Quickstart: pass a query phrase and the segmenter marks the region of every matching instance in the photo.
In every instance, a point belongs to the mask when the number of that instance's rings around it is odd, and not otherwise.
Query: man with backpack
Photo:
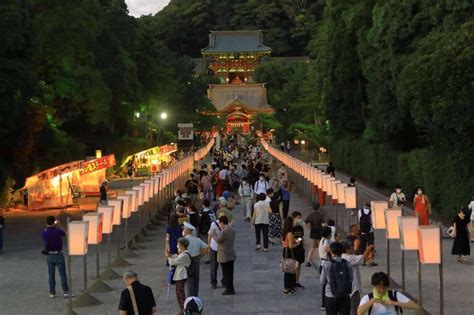
[[[364,296],[359,305],[357,312],[358,315],[394,315],[403,314],[403,309],[410,309],[414,310],[419,308],[417,304],[401,293],[394,290],[389,290],[389,276],[383,272],[377,272],[372,275],[371,282],[373,289],[371,293]]]
[[[358,210],[358,217],[360,229],[360,245],[357,254],[361,254],[365,252],[367,247],[374,244],[374,231],[372,219],[372,213],[370,207],[370,203],[366,201],[364,208]],[[377,264],[372,260],[368,262],[368,266],[377,266]]]
[[[258,194],[262,193],[266,194],[268,187],[269,189],[269,185],[268,180],[267,182],[263,173],[260,173],[259,176],[259,180],[255,182],[254,187],[254,192],[255,196],[260,195]]]
[[[330,250],[332,258],[330,260],[324,261],[320,277],[321,284],[325,287],[325,306],[327,315],[350,315],[350,295],[352,291],[353,271],[349,262],[341,258],[343,251],[343,247],[341,243],[335,242],[330,245]]]

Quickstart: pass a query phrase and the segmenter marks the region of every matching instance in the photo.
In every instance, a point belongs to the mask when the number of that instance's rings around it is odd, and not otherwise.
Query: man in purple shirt
[[[56,226],[58,222],[54,216],[48,216],[46,220],[46,229],[42,230],[41,236],[44,242],[45,248],[43,252],[47,256],[46,258],[48,269],[50,297],[55,299],[56,293],[55,270],[57,266],[61,280],[61,284],[65,298],[69,297],[69,292],[65,264],[65,259],[62,250],[63,245],[62,240],[66,235],[64,230]]]

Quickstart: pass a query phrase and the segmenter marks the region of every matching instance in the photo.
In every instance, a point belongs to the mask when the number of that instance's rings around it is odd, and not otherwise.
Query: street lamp
[[[166,112],[163,112],[160,114],[160,118],[164,120],[167,119],[168,116]]]

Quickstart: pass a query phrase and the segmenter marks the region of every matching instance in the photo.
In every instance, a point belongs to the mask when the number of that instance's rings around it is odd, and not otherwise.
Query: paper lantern
[[[388,202],[386,201],[371,201],[372,222],[373,224],[374,229],[384,229],[386,228],[385,219],[385,215],[384,211],[389,208],[388,207]]]
[[[113,225],[120,225],[121,223],[122,215],[123,201],[120,199],[112,199],[107,201],[108,205],[113,207],[114,208],[113,213],[113,221],[112,219]]]
[[[154,183],[153,188],[153,194],[156,195],[158,194],[159,190],[159,177],[157,176],[156,175],[153,179]]]
[[[399,222],[398,218],[402,216],[402,212],[401,209],[395,210],[397,209],[386,209],[385,212],[386,235],[387,240],[388,239],[400,239],[400,235]]]
[[[437,226],[419,226],[417,230],[418,234],[419,259],[422,264],[441,264],[442,261],[441,256],[442,255],[441,251],[440,228]]]
[[[131,195],[123,194],[119,194],[116,198],[123,201],[122,208],[122,218],[124,218],[126,219],[130,217],[131,213],[132,199]]]
[[[335,178],[331,176],[332,177],[326,178],[326,181],[327,193],[329,196],[333,196],[332,186],[332,182],[335,181]],[[333,198],[331,199],[336,199],[334,198]]]
[[[138,200],[137,204],[138,206],[142,206],[144,203],[144,187],[140,186],[136,186],[131,189],[138,192],[138,196],[137,200]]]
[[[332,176],[325,174],[324,175],[323,174],[321,178],[322,180],[322,184],[321,189],[325,192],[327,192],[328,188],[327,187],[327,178],[329,178]]]
[[[97,211],[97,213],[101,213],[103,215],[102,222],[103,220],[102,229],[102,233],[104,234],[108,234],[112,233],[113,229],[113,214],[114,208],[111,206],[98,206]]]
[[[143,201],[144,203],[149,201],[150,199],[150,187],[149,183],[145,182],[140,184],[140,187],[143,187]]]
[[[350,209],[356,209],[357,207],[357,200],[356,187],[344,187],[344,190],[345,208]]]
[[[335,179],[331,181],[331,195],[334,200],[338,199],[338,196],[337,185],[341,183],[341,181]]]
[[[138,206],[137,202],[138,198],[138,191],[132,190],[128,190],[124,192],[126,193],[124,194],[130,195],[132,201],[131,202],[131,209],[130,207],[131,212],[135,212],[138,211]]]
[[[322,177],[324,174],[320,171],[318,171],[316,177],[316,185],[317,185],[319,189],[322,189]]]
[[[87,213],[83,215],[83,221],[85,221],[89,222],[88,240],[88,244],[91,244],[96,245],[101,243],[102,241],[103,219],[103,213],[93,212],[89,213]]]
[[[400,240],[401,249],[405,251],[414,250],[418,250],[418,231],[419,222],[417,216],[403,216],[398,218],[399,222]]]
[[[88,248],[88,236],[89,222],[85,221],[70,221],[68,224],[68,249],[69,255],[74,256],[83,256],[87,254]]]
[[[345,204],[345,187],[347,187],[347,184],[345,183],[339,183],[336,185],[337,191],[337,199],[340,204]]]
[[[145,180],[145,183],[148,184],[149,188],[149,200],[153,198],[155,193],[155,180],[153,179],[148,179],[150,180]]]

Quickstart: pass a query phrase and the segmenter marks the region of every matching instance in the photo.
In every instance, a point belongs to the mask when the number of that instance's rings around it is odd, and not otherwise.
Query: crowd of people
[[[354,212],[357,217],[357,223],[353,224],[345,237],[338,233],[335,222],[326,216],[317,202],[313,206],[313,211],[303,219],[302,211],[290,211],[290,202],[293,190],[293,184],[284,165],[275,170],[271,168],[267,155],[259,145],[253,145],[241,136],[231,135],[221,148],[212,150],[212,161],[210,165],[201,160],[198,168],[193,170],[182,189],[176,191],[166,233],[164,252],[164,260],[169,268],[168,283],[174,286],[180,314],[200,314],[204,303],[199,299],[199,290],[201,263],[210,264],[209,283],[213,290],[223,288],[222,295],[234,295],[237,291],[234,287],[235,241],[238,236],[234,227],[236,206],[240,205],[244,222],[250,225],[255,234],[255,250],[264,253],[273,245],[282,247],[281,270],[283,274],[282,294],[287,296],[296,294],[305,288],[300,279],[302,265],[310,267],[317,263],[321,283],[322,309],[328,314],[397,314],[400,309],[417,309],[418,305],[402,293],[389,289],[389,278],[384,272],[374,272],[371,279],[372,291],[363,296],[360,268],[377,266],[375,260],[374,233],[370,202]],[[124,274],[125,289],[122,293],[119,306],[120,314],[152,314],[156,312],[156,304],[150,288],[141,284],[135,272],[129,271]],[[48,217],[47,226],[42,235],[48,257],[51,298],[56,296],[54,277],[55,267],[59,270],[65,298],[69,296],[63,257],[61,253],[64,231],[58,226],[54,217]],[[461,209],[453,220],[452,235],[454,239],[452,254],[458,256],[457,262],[465,263],[470,252],[470,227],[471,213],[466,209]],[[413,205],[421,224],[427,224],[430,212],[429,200],[421,187],[414,198]],[[407,198],[398,185],[389,198],[390,208],[401,209],[407,204]],[[305,244],[305,229],[309,231],[310,244]],[[335,169],[331,163],[326,171],[334,175]],[[223,274],[219,282],[218,275],[219,266]],[[351,178],[350,184],[355,186],[355,179]],[[318,257],[315,263],[315,251]]]

